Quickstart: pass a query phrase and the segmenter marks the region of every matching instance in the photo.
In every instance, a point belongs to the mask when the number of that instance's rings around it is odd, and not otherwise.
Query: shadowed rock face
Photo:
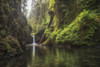
[[[27,25],[27,21],[26,19],[21,11],[21,0],[0,0],[0,58],[3,54],[3,56],[11,53],[16,54],[22,52],[25,46],[26,42],[28,42],[27,39],[29,40],[31,38],[30,34],[31,30],[31,26],[30,28],[28,24]]]

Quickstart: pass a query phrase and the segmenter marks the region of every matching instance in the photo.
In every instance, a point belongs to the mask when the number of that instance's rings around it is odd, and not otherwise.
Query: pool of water
[[[0,67],[100,67],[100,48],[82,48],[80,49],[76,48],[72,49],[62,48],[52,48],[44,47],[32,46],[28,46],[27,45],[26,50],[23,55],[20,56],[16,58],[14,58],[8,61],[2,61],[4,62],[0,63]]]

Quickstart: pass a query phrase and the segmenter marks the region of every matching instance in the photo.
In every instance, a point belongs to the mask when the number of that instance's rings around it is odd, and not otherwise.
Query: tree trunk
[[[51,17],[50,16],[50,21],[47,27],[47,30],[51,25],[53,20],[54,14],[52,11],[49,11],[48,13]],[[44,33],[41,38],[39,44],[42,43],[43,40],[46,35],[45,33]]]

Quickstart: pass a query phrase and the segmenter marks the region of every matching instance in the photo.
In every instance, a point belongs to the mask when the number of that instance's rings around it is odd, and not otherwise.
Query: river
[[[77,48],[73,48],[67,49],[63,47],[61,48],[55,48],[41,47],[37,46],[33,45],[35,46],[29,45],[31,46],[27,46],[25,51],[22,55],[12,59],[8,61],[2,61],[4,62],[0,63],[0,67],[100,67],[100,48],[79,48],[81,49]]]

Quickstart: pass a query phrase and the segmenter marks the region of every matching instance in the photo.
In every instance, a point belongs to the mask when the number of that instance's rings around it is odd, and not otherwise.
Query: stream
[[[12,59],[8,61],[2,61],[4,62],[0,63],[0,67],[100,67],[100,49],[98,48],[85,48],[77,49],[79,48],[75,49],[77,48],[69,49],[67,49],[63,47],[59,48],[53,48],[45,47],[41,47],[30,44],[31,45],[27,45],[26,48],[25,52],[22,55]]]

